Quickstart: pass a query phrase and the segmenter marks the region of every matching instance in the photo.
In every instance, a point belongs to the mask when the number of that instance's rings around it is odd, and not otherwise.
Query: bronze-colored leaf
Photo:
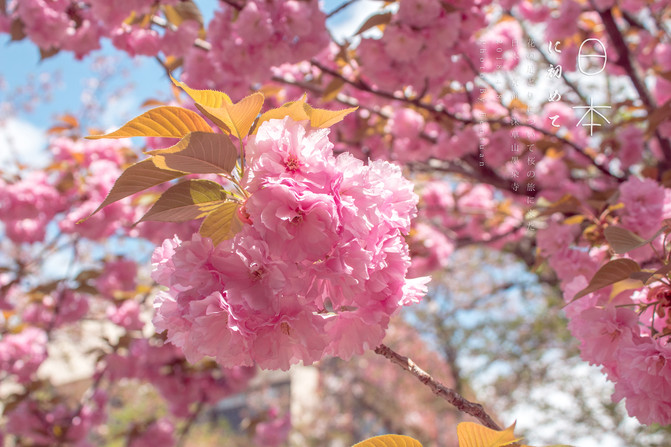
[[[166,18],[172,23],[178,26],[185,20],[192,20],[203,25],[203,15],[193,1],[190,0],[182,1],[172,6],[163,6],[166,10]],[[168,15],[167,10],[170,10],[170,16]]]
[[[632,260],[628,259],[617,259],[608,262],[598,270],[586,288],[577,293],[573,299],[573,301],[578,299],[588,294],[623,280],[630,278],[632,274],[641,270],[639,264]]]
[[[338,77],[334,77],[329,83],[326,87],[323,93],[322,98],[323,102],[328,102],[335,99],[344,86],[345,82],[343,78]]]
[[[146,153],[153,156],[152,160],[157,167],[161,169],[201,174],[216,173],[230,173],[235,166],[238,154],[235,146],[227,135],[203,132],[193,132],[188,134],[176,144],[168,148],[151,151]]]
[[[92,216],[106,206],[112,203],[149,188],[185,175],[187,173],[171,170],[169,171],[158,168],[151,159],[146,159],[127,168],[116,181],[110,192],[102,203],[91,215]],[[89,215],[86,219],[82,219],[80,222],[88,219]]]
[[[649,241],[622,227],[611,225],[604,229],[604,236],[609,244],[617,254],[623,254],[629,251],[640,247],[646,245]]]
[[[56,47],[51,47],[48,49],[44,49],[40,48],[40,61],[42,61],[49,58],[54,56],[60,52],[60,49]]]
[[[25,27],[23,22],[19,18],[15,18],[11,23],[10,27],[10,31],[11,41],[19,41],[24,39],[27,35],[25,32]]]
[[[651,272],[652,271],[645,271],[635,272],[631,274],[631,278],[636,279],[642,281],[646,286],[655,276],[664,276],[668,275],[671,271],[671,264],[666,264],[661,267],[655,271]]]
[[[579,200],[575,197],[569,194],[567,194],[557,201],[552,203],[540,212],[540,216],[548,216],[553,214],[557,212],[566,213],[573,213],[579,210],[581,204]]]
[[[390,23],[392,18],[392,12],[387,12],[385,13],[377,14],[370,17],[359,29],[354,35],[359,35],[372,28],[377,27],[381,27],[386,25]]]

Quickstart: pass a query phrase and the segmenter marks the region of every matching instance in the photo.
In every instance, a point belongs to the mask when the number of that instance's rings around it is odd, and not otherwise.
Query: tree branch
[[[618,56],[617,64],[621,66],[626,72],[639,96],[649,113],[651,113],[657,106],[655,101],[642,80],[633,63],[632,57],[624,38],[618,27],[612,14],[611,8],[604,11],[598,11],[609,37],[616,49]],[[667,169],[671,163],[671,142],[666,138],[662,137],[658,131],[655,131],[655,136],[659,143],[665,159],[664,165]]]
[[[496,430],[501,430],[501,428],[486,412],[481,404],[471,402],[466,399],[455,391],[445,386],[436,380],[429,374],[420,368],[410,359],[397,353],[382,343],[381,345],[375,348],[374,352],[386,358],[403,369],[411,373],[421,382],[433,391],[437,395],[443,398],[460,411],[470,415],[474,417],[487,427]]]
[[[450,112],[441,105],[435,105],[422,102],[420,98],[412,99],[389,92],[383,91],[372,87],[360,79],[352,80],[344,76],[340,73],[325,66],[315,59],[311,60],[312,65],[319,69],[323,72],[340,79],[344,82],[358,89],[381,97],[406,103],[438,115],[442,115],[452,120],[468,124],[477,124],[481,123],[496,124],[506,127],[515,127],[519,125],[515,124],[511,120],[497,119],[488,119],[482,120],[474,117],[470,118],[458,116]],[[613,178],[620,182],[624,181],[624,179],[610,172],[608,168],[597,162],[592,156],[588,155],[584,149],[575,143],[550,131],[534,125],[526,123],[519,123],[520,127],[526,127],[569,146],[574,149],[600,171],[604,174]]]
[[[194,424],[196,420],[202,411],[204,407],[205,401],[205,397],[201,395],[201,398],[198,402],[196,407],[189,417],[185,424],[182,428],[179,434],[177,442],[177,447],[181,447],[185,445],[188,435]]]

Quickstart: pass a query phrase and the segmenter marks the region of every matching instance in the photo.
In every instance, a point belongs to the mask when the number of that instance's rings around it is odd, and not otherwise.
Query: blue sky
[[[78,62],[71,53],[65,52],[41,61],[38,48],[29,41],[11,42],[9,36],[0,34],[0,122],[0,167],[8,157],[8,147],[12,145],[22,161],[34,164],[35,156],[44,149],[46,142],[44,131],[53,125],[55,117],[67,113],[79,115],[83,108],[85,96],[95,91],[98,100],[104,100],[103,111],[82,124],[107,129],[117,127],[143,111],[141,104],[148,98],[165,100],[170,98],[171,92],[168,81],[162,69],[154,59],[145,57],[130,58],[124,53],[115,49],[108,40],[101,40],[102,48]],[[364,0],[356,3],[329,20],[328,25],[332,33],[338,37],[352,35],[371,13],[381,6],[380,1]],[[52,85],[50,98],[45,95],[40,98],[39,106],[30,111],[13,108],[8,109],[7,105],[22,87],[39,84],[41,78]],[[196,0],[207,22],[213,15],[218,2]],[[334,10],[344,0],[327,0],[321,7],[326,12]],[[101,83],[101,70],[108,70],[109,76]],[[105,64],[101,64],[104,55]]]
[[[81,95],[89,79],[97,77],[97,73],[93,67],[98,56],[114,57],[118,74],[110,79],[108,90],[121,87],[129,81],[134,85],[134,93],[141,92],[141,94],[127,95],[135,98],[133,106],[136,113],[142,101],[148,97],[165,97],[170,94],[167,81],[163,71],[152,58],[140,57],[131,60],[127,54],[115,49],[107,39],[102,41],[102,49],[89,55],[81,61],[76,60],[71,53],[63,52],[41,62],[38,49],[30,41],[10,42],[9,35],[0,35],[0,78],[4,79],[5,89],[0,89],[0,103],[7,99],[8,92],[24,84],[30,76],[36,77],[45,72],[53,77],[58,74],[62,80],[61,84],[55,89],[52,101],[30,114],[19,113],[17,117],[28,120],[39,127],[49,126],[50,118],[65,111],[76,111],[80,106]],[[366,19],[372,9],[379,7],[380,2],[367,1],[355,4],[329,20],[328,26],[339,35],[351,33]],[[207,21],[213,16],[216,1],[197,1]],[[342,0],[327,0],[321,9],[331,11],[341,4]]]

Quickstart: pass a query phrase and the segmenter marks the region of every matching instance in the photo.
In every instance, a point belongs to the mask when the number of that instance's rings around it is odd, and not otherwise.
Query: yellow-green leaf
[[[172,82],[186,92],[194,101],[196,103],[207,107],[218,108],[225,104],[233,104],[233,103],[229,96],[222,92],[213,90],[198,90],[190,88],[184,83],[175,79],[171,76]]]
[[[121,199],[149,188],[185,175],[187,173],[173,170],[167,171],[159,168],[153,163],[151,159],[146,159],[127,168],[116,181],[106,198],[96,210],[91,215],[96,213],[106,206]]]
[[[353,447],[422,447],[422,444],[418,441],[410,437],[402,435],[382,435],[380,436],[373,437],[354,445]]]
[[[264,97],[261,93],[257,92],[244,98],[236,104],[230,104],[224,103],[219,107],[213,107],[200,104],[196,104],[199,110],[221,128],[224,132],[231,133],[240,139],[242,139],[248,134],[251,127],[258,115],[264,102]]]
[[[176,144],[168,148],[148,152],[156,166],[162,169],[201,174],[214,173],[230,173],[235,166],[237,158],[237,150],[228,135],[200,132],[193,132],[188,134]]]
[[[616,259],[607,263],[598,270],[587,287],[576,294],[573,300],[575,300],[595,291],[623,280],[630,278],[630,274],[641,271],[639,264],[634,261],[629,259]]]
[[[459,442],[459,447],[503,447],[519,441],[522,438],[515,438],[514,433],[514,422],[510,427],[500,431],[491,429],[479,424],[471,422],[463,422],[458,424],[457,429],[457,434]]]
[[[309,117],[305,110],[305,100],[306,96],[305,94],[301,100],[289,102],[279,107],[264,112],[259,118],[252,133],[255,133],[260,127],[263,122],[273,119],[282,119],[288,116],[295,121],[309,120]]]
[[[640,279],[632,278],[628,278],[617,282],[613,284],[610,295],[611,300],[621,293],[628,290],[634,290],[642,288],[644,284]]]
[[[571,225],[578,224],[582,223],[585,219],[585,215],[575,215],[565,219],[563,223],[566,225]]]
[[[153,206],[142,218],[139,222],[150,220],[156,221],[179,222],[202,218],[220,206],[226,198],[226,191],[218,183],[207,180],[198,179],[181,182],[165,191]]]
[[[341,121],[344,117],[358,109],[358,107],[349,108],[341,110],[330,110],[313,108],[306,104],[304,106],[309,117],[311,126],[317,128],[324,128],[329,127]]]
[[[617,254],[623,254],[629,251],[647,244],[649,241],[622,227],[611,225],[604,229],[604,236],[610,245]]]
[[[161,106],[148,111],[128,122],[118,130],[109,134],[88,136],[87,139],[113,138],[124,138],[141,136],[181,138],[190,132],[198,131],[205,132],[212,132],[212,128],[201,116],[194,112],[184,108],[172,106]]]
[[[210,238],[215,246],[221,242],[232,237],[242,229],[243,224],[239,219],[237,215],[237,211],[240,205],[235,202],[225,202],[209,214],[202,223],[199,231],[202,236]]]

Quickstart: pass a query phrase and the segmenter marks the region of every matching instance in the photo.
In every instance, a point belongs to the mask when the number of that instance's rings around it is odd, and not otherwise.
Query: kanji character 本
[[[587,109],[583,115],[580,120],[576,125],[576,127],[581,124],[584,119],[589,115],[589,123],[582,124],[583,127],[590,127],[590,136],[593,135],[593,128],[603,126],[599,123],[594,123],[594,114],[596,114],[602,118],[608,123],[610,124],[607,118],[603,115],[596,109],[603,108],[611,108],[611,106],[597,106],[593,105],[592,97],[590,97],[590,106],[575,106],[572,108]]]

